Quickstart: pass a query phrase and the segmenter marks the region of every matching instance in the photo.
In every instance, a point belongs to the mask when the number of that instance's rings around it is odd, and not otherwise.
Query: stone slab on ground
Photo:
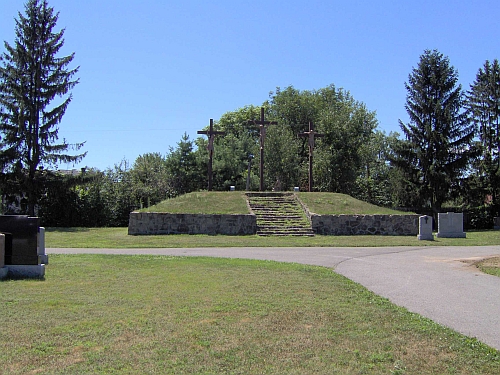
[[[5,268],[8,270],[7,277],[14,278],[44,278],[45,274],[45,264],[40,264],[38,265],[7,265]]]

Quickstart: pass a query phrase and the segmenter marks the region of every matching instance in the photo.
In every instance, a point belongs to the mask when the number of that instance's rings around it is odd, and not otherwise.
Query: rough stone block
[[[9,265],[6,267],[8,270],[8,276],[12,278],[43,278],[45,274],[45,264],[40,264],[38,265]]]
[[[170,234],[210,234],[214,235],[218,234],[231,235],[248,235],[255,234],[257,229],[255,215],[219,215],[185,214],[153,213],[145,213],[131,212],[129,219],[128,235],[135,235]]]
[[[418,235],[418,215],[318,215],[313,213],[309,214],[314,232],[318,234],[327,235]]]

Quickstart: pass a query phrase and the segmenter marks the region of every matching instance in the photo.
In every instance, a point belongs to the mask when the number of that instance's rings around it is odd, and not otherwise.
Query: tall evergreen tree
[[[6,51],[1,55],[0,78],[0,130],[2,137],[0,144],[0,161],[3,172],[8,172],[8,181],[15,182],[17,192],[24,192],[27,197],[27,214],[34,215],[40,192],[39,167],[54,165],[60,162],[77,162],[86,155],[82,154],[73,156],[66,153],[70,149],[79,150],[84,143],[69,145],[65,140],[58,142],[58,126],[72,98],[68,92],[78,83],[78,79],[73,79],[79,68],[68,69],[68,65],[73,61],[74,54],[63,57],[56,56],[64,44],[64,29],[58,32],[54,31],[59,13],[55,13],[53,8],[49,6],[47,0],[28,0],[25,6],[25,16],[19,12],[15,30],[16,38],[13,46],[5,42]],[[62,99],[62,103],[51,105],[56,97]]]
[[[400,125],[406,140],[397,143],[394,152],[392,163],[403,172],[408,184],[417,190],[418,206],[432,208],[436,214],[450,194],[450,190],[468,164],[468,155],[471,141],[474,134],[474,127],[468,123],[467,117],[463,109],[463,95],[461,85],[457,85],[458,73],[450,64],[449,59],[436,50],[426,50],[421,57],[418,65],[409,76],[409,80],[405,85],[407,92],[407,102],[405,106],[411,122],[404,124],[400,119]]]
[[[479,69],[474,82],[468,92],[467,99],[468,108],[471,120],[475,125],[479,134],[481,156],[477,167],[479,176],[484,193],[491,195],[493,206],[498,205],[498,197],[500,193],[500,64],[496,58],[492,63],[486,61],[483,68]]]

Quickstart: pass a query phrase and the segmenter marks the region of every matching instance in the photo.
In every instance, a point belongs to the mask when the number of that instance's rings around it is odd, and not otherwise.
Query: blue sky
[[[168,153],[170,147],[175,147],[185,132],[194,140],[196,132],[209,124],[210,118],[218,120],[222,114],[245,106],[262,104],[277,87],[293,86],[301,90],[319,89],[330,84],[349,90],[355,99],[365,103],[369,110],[376,111],[380,130],[388,132],[399,130],[398,119],[406,121],[404,84],[425,49],[437,49],[446,56],[458,71],[462,87],[467,89],[486,60],[500,59],[500,2],[496,0],[459,1],[443,0],[365,0],[254,1],[204,0],[49,0],[49,4],[60,12],[57,30],[65,28],[65,45],[61,55],[76,53],[72,67],[80,66],[80,84],[73,89],[73,100],[60,126],[60,137],[71,143],[86,141],[87,157],[78,165],[61,165],[62,169],[88,166],[103,170],[125,159],[131,163],[140,155],[150,152]],[[19,11],[24,11],[24,0],[1,0],[0,25],[0,41],[14,42],[14,19]]]

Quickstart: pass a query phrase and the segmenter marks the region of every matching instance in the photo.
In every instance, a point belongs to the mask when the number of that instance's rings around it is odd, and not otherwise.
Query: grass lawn
[[[0,338],[0,370],[4,374],[306,374],[500,374],[500,352],[393,304],[326,268],[265,261],[158,256],[51,255],[45,280],[11,280],[0,282],[0,299],[2,327]]]
[[[415,214],[411,212],[403,212],[381,207],[358,200],[348,195],[335,193],[326,193],[316,192],[312,193],[306,192],[298,193],[299,199],[308,207],[309,211],[320,215],[343,214],[354,215],[358,214],[375,215],[386,215],[397,214],[401,215],[410,214]]]
[[[243,246],[252,247],[309,247],[313,246],[324,247],[346,247],[401,246],[469,246],[496,245],[500,244],[500,231],[475,231],[467,232],[467,238],[437,238],[433,241],[418,241],[416,236],[323,236],[317,235],[313,237],[261,237],[256,235],[246,236],[236,236],[182,235],[129,236],[126,228],[46,228],[46,247],[62,248],[66,247],[85,248],[169,248],[174,247],[178,248],[187,247],[239,247]]]
[[[180,213],[189,214],[248,214],[249,210],[246,201],[246,197],[244,192],[214,192],[203,191],[199,192],[194,192],[160,202],[156,205],[138,211],[141,212],[166,212],[176,214]]]

